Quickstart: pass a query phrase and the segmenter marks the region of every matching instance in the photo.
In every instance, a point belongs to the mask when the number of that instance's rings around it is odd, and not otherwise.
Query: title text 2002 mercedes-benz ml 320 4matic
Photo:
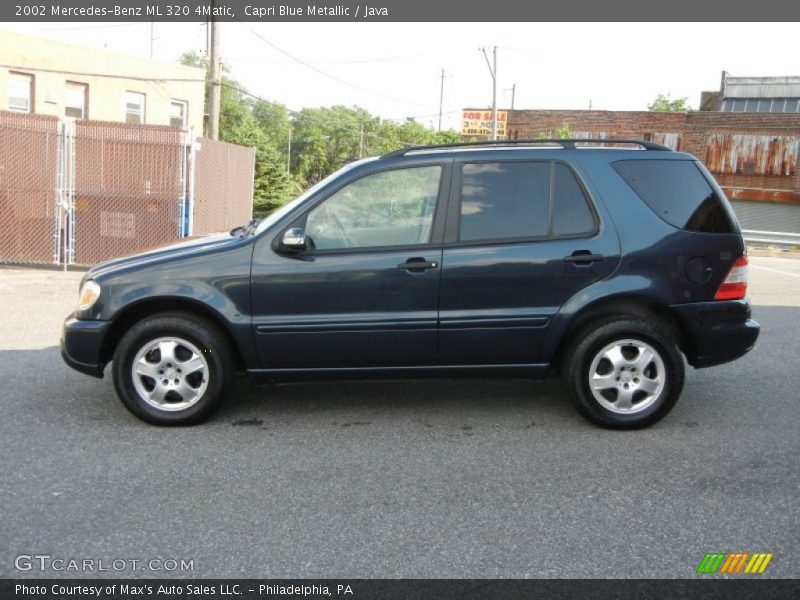
[[[623,428],[643,427],[664,418],[680,396],[684,380],[684,358],[696,369],[737,359],[753,347],[759,331],[745,296],[747,276],[745,245],[733,211],[713,177],[694,157],[646,141],[583,144],[579,139],[465,144],[411,148],[346,166],[270,216],[217,237],[209,237],[98,265],[83,279],[77,310],[65,321],[61,345],[64,361],[79,371],[100,377],[109,361],[117,393],[130,412],[154,424],[188,424],[207,418],[220,404],[237,370],[257,381],[438,376],[516,376],[538,378],[559,367],[572,402],[584,416],[600,426]]]

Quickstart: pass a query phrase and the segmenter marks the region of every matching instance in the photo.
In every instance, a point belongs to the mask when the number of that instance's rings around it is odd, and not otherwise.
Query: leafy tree
[[[223,74],[220,95],[220,114],[219,133],[222,141],[256,148],[254,182],[254,215],[262,216],[285,203],[298,188],[293,179],[286,171],[285,156],[277,150],[280,120],[281,114],[283,118],[283,131],[288,132],[290,126],[285,107],[279,106],[274,107],[263,101],[253,102],[237,81]],[[189,52],[183,54],[179,62],[191,66],[205,66],[203,59],[195,53]]]
[[[255,148],[254,197],[254,215],[263,216],[285,203],[297,189],[292,176],[286,171],[284,159],[279,152],[273,146],[266,132],[259,126],[256,118],[250,113],[245,113],[241,119],[222,132],[223,140],[232,143]]]
[[[252,112],[260,127],[265,133],[275,148],[279,149],[284,156],[284,164],[286,151],[288,147],[289,133],[292,129],[292,125],[289,116],[289,112],[285,106],[277,103],[272,103],[261,100],[255,100],[252,106]]]
[[[686,112],[693,109],[687,104],[688,97],[671,99],[669,94],[659,94],[652,103],[648,104],[648,110],[654,112]]]
[[[256,148],[254,192],[254,214],[260,216],[283,204],[304,188],[317,182],[356,158],[383,154],[406,146],[456,142],[461,139],[456,131],[434,132],[410,118],[403,122],[385,121],[358,107],[335,106],[323,108],[306,108],[290,117],[290,112],[285,106],[260,99],[250,94],[224,70],[222,78],[219,128],[221,140]],[[196,53],[186,52],[179,61],[189,66],[207,67],[205,60]],[[291,133],[291,175],[286,171],[289,133]]]
[[[568,122],[564,121],[553,133],[552,131],[546,132],[542,131],[537,134],[537,139],[548,139],[552,138],[561,139],[568,139],[573,137],[573,133],[570,126]]]

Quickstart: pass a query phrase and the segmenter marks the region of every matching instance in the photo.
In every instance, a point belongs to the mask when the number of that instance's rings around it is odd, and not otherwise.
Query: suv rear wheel
[[[207,418],[218,408],[226,388],[234,373],[234,366],[228,345],[222,334],[210,323],[193,315],[178,313],[165,313],[150,317],[133,326],[123,337],[117,347],[113,360],[113,379],[116,390],[124,405],[136,416],[151,423],[163,425],[185,425],[197,423]]]
[[[594,423],[607,428],[628,429],[645,427],[658,421],[668,414],[679,398],[684,382],[684,368],[683,359],[673,335],[666,326],[655,320],[621,318],[607,322],[599,322],[586,329],[567,352],[564,373],[565,383],[574,404],[585,417]]]

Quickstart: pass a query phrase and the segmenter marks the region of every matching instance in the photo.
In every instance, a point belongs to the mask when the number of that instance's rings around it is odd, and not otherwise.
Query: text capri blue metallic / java
[[[61,344],[64,361],[77,370],[100,378],[109,362],[116,390],[128,410],[148,422],[164,425],[198,423],[219,407],[236,372],[244,372],[255,382],[318,379],[456,376],[540,377],[559,368],[572,401],[584,417],[605,428],[639,428],[664,418],[679,398],[684,380],[684,360],[697,369],[735,360],[753,348],[760,326],[750,318],[745,247],[735,216],[715,180],[695,158],[649,142],[612,140],[587,146],[579,140],[483,142],[411,148],[349,164],[273,214],[220,236],[201,239],[97,265],[83,279],[77,310],[65,322]]]

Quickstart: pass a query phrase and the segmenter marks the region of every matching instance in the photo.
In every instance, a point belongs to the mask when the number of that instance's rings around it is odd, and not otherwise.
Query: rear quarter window
[[[612,167],[628,185],[658,216],[675,227],[691,231],[714,233],[730,233],[735,231],[722,201],[693,160],[680,160],[642,159],[617,161],[612,163]]]

